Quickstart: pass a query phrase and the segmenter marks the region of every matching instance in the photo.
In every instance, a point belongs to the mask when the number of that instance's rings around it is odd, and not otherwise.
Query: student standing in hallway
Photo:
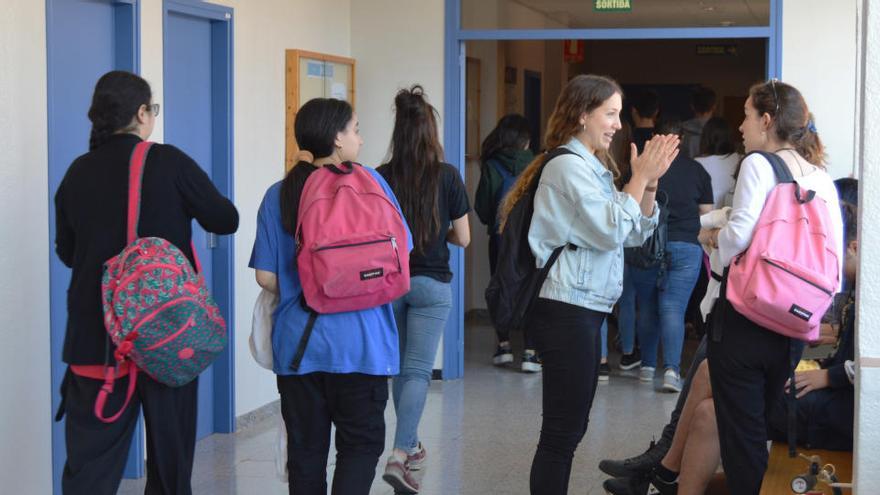
[[[398,91],[395,100],[395,123],[392,135],[390,161],[377,169],[386,179],[400,202],[403,213],[412,231],[415,246],[410,259],[411,288],[409,293],[394,303],[394,311],[398,329],[400,348],[400,374],[392,379],[393,398],[397,419],[394,447],[386,465],[383,477],[398,493],[418,493],[419,485],[410,472],[420,469],[426,458],[426,450],[418,439],[418,428],[424,407],[438,346],[452,306],[452,297],[449,243],[464,247],[469,244],[470,236],[467,213],[470,209],[465,188],[458,170],[452,165],[442,162],[443,151],[439,143],[436,109],[428,103],[420,85]]]
[[[399,364],[397,332],[391,303],[355,311],[321,314],[314,319],[304,303],[303,288],[296,262],[297,251],[296,230],[300,200],[306,180],[318,167],[333,166],[338,170],[341,163],[355,161],[363,142],[359,134],[358,121],[350,104],[338,99],[318,98],[307,102],[299,109],[294,126],[295,138],[304,155],[282,181],[271,186],[265,195],[258,213],[256,237],[250,262],[260,287],[279,295],[279,304],[274,314],[272,335],[273,361],[281,403],[281,413],[287,429],[289,493],[299,495],[327,495],[327,464],[332,426],[336,427],[336,463],[331,493],[341,495],[366,495],[370,491],[379,457],[384,450],[385,438],[384,414],[388,397],[388,377],[398,373]],[[368,166],[368,171],[400,215],[396,199],[384,179]],[[314,329],[303,348],[300,343],[310,319]]]
[[[476,193],[474,208],[481,221],[488,228],[490,273],[494,275],[496,267],[500,240],[498,216],[498,210],[503,199],[520,174],[535,157],[529,148],[530,140],[530,130],[528,121],[520,114],[508,114],[501,118],[496,126],[482,143],[481,156],[481,173],[480,180]],[[524,348],[521,369],[526,372],[540,371],[541,366],[535,352],[534,343],[528,328],[523,331]],[[493,364],[498,366],[513,362],[509,331],[496,330],[498,346],[493,357]]]
[[[62,491],[66,494],[115,494],[119,486],[142,405],[147,433],[147,480],[145,493],[189,495],[196,433],[198,379],[180,387],[169,387],[141,372],[130,404],[115,422],[105,423],[96,418],[93,405],[105,380],[97,379],[116,348],[110,341],[104,325],[101,296],[101,280],[104,262],[118,254],[126,246],[129,164],[135,146],[150,137],[159,111],[147,82],[135,74],[115,70],[102,76],[96,85],[88,116],[92,123],[89,152],[73,161],[56,193],[56,253],[72,271],[67,303],[68,315],[62,360],[69,365],[61,388],[62,400],[57,419],[66,416],[65,431],[67,459],[62,477]],[[141,204],[137,233],[141,237],[158,237],[168,240],[184,254],[192,266],[197,267],[191,245],[192,219],[196,219],[205,230],[219,234],[232,234],[237,230],[239,217],[234,205],[217,191],[210,179],[192,159],[173,145],[153,144],[146,157],[141,188]],[[129,378],[129,367],[119,367],[115,392],[108,397],[107,410],[116,411],[124,404]]]
[[[618,170],[608,152],[614,133],[621,128],[619,116],[622,105],[622,91],[615,81],[602,76],[580,75],[571,80],[563,89],[548,123],[545,144],[548,149],[564,146],[575,154],[564,154],[549,161],[543,169],[545,157],[540,155],[523,173],[502,207],[502,224],[515,203],[537,179],[538,185],[528,237],[530,246],[539,266],[544,266],[554,248],[568,245],[551,268],[526,323],[535,330],[536,344],[543,366],[543,419],[540,438],[531,469],[530,485],[532,494],[567,494],[573,454],[586,431],[590,409],[597,385],[600,360],[600,327],[622,291],[623,245],[641,245],[657,225],[658,209],[654,200],[658,180],[666,171],[677,152],[678,139],[674,136],[657,136],[649,141],[640,155],[634,149],[631,162],[632,178],[619,193],[612,182]]]

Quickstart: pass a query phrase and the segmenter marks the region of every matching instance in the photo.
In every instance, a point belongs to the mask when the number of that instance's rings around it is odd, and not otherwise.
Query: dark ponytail
[[[103,75],[96,84],[88,116],[92,124],[89,147],[92,150],[104,144],[112,135],[121,131],[135,130],[131,123],[142,105],[150,105],[152,97],[150,86],[143,78],[129,72],[121,71],[112,71]]]
[[[529,143],[531,138],[528,120],[520,114],[512,113],[502,117],[494,128],[482,143],[480,160],[483,164],[488,161],[494,155],[500,151],[506,149],[512,149],[521,150]]]
[[[809,162],[818,166],[825,166],[825,154],[824,147],[818,134],[813,117],[801,93],[791,85],[775,80],[765,82],[756,84],[749,91],[753,107],[758,111],[758,115],[769,114],[772,119],[772,130],[780,141],[794,144],[796,151]]]
[[[296,164],[289,170],[282,183],[280,203],[283,226],[288,233],[295,235],[300,196],[306,180],[311,173],[317,169],[312,163],[317,158],[329,157],[334,151],[336,135],[344,130],[353,117],[353,110],[350,104],[342,100],[327,98],[316,98],[304,103],[297,113],[294,125],[294,136],[301,151]]]
[[[415,253],[423,253],[440,232],[441,227],[438,200],[440,192],[441,164],[443,157],[443,150],[440,144],[437,125],[437,111],[426,99],[423,88],[419,85],[415,85],[410,88],[399,90],[394,100],[395,120],[390,147],[391,157],[388,163],[389,176],[388,181],[399,202],[404,215],[412,232]]]

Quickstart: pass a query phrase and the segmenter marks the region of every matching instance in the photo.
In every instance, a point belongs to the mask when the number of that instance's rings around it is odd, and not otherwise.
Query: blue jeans
[[[607,339],[608,328],[607,317],[602,324],[600,331],[601,337],[601,359],[607,359],[608,348]]]
[[[393,303],[393,307],[399,333],[400,351],[400,374],[392,379],[392,391],[397,420],[394,448],[411,453],[418,445],[418,427],[423,411],[439,342],[444,330],[452,304],[452,292],[451,285],[425,276],[414,276],[411,280],[411,288],[409,293]]]
[[[623,280],[623,291],[618,303],[618,329],[621,341],[623,354],[631,354],[634,350],[636,330],[636,292],[630,267],[625,264]]]
[[[689,299],[699,274],[702,260],[702,249],[699,245],[685,242],[673,241],[667,243],[667,265],[665,277],[658,282],[658,268],[644,270],[630,267],[639,303],[639,314],[637,329],[641,352],[642,366],[657,367],[657,347],[662,339],[664,368],[679,371],[684,335],[684,316]]]

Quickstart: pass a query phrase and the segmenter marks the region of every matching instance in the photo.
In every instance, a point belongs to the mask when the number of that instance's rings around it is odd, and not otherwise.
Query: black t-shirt
[[[452,278],[452,273],[449,267],[450,252],[447,244],[446,237],[452,221],[466,215],[470,209],[467,193],[458,169],[449,164],[443,163],[441,167],[440,178],[440,189],[437,197],[440,222],[440,229],[434,241],[425,248],[423,253],[417,253],[413,251],[410,255],[410,276],[416,276],[421,275],[430,277],[442,282],[450,282]],[[380,166],[377,170],[389,183],[397,196],[401,195],[390,179],[390,170],[387,164]],[[413,223],[407,218],[409,226],[413,229]]]
[[[108,142],[78,158],[71,164],[55,195],[56,219],[56,253],[64,264],[72,268],[71,278],[67,296],[67,324],[62,359],[68,364],[91,365],[104,363],[107,339],[103,318],[100,284],[104,262],[118,254],[126,245],[126,217],[128,194],[129,161],[134,147],[141,139],[131,134],[119,134],[110,138]],[[192,220],[196,219],[205,230],[219,234],[231,234],[237,230],[239,218],[235,206],[217,190],[211,180],[195,161],[173,145],[154,144],[147,155],[142,180],[142,192],[138,234],[143,237],[154,236],[164,238],[180,249],[190,262],[195,264],[190,242]]]
[[[649,141],[654,134],[654,128],[634,127],[632,133],[633,131],[633,142],[637,145],[637,150],[640,154],[644,149],[644,147],[647,141]]]
[[[669,213],[668,224],[668,240],[686,242],[698,244],[698,234],[700,229],[699,210],[699,204],[710,204],[714,203],[710,176],[697,161],[679,154],[673,162],[670,168],[659,181],[658,189],[666,193],[668,200],[667,206]],[[661,196],[658,201],[663,201]]]

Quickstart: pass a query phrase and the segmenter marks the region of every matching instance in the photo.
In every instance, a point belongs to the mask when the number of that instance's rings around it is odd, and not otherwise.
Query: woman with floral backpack
[[[124,353],[110,342],[102,309],[102,273],[105,263],[122,251],[127,239],[130,164],[152,132],[160,105],[153,102],[149,84],[138,76],[124,71],[111,71],[98,80],[88,115],[92,123],[89,151],[73,161],[56,193],[56,252],[63,263],[72,269],[67,301],[67,323],[62,360],[69,365],[61,388],[62,402],[56,418],[66,417],[65,428],[67,459],[61,480],[63,494],[114,494],[118,489],[142,405],[147,433],[147,474],[146,493],[189,494],[195,444],[198,379],[177,387],[169,386],[134,368],[127,359],[114,372],[112,356]],[[177,147],[153,143],[143,160],[139,213],[134,229],[135,237],[158,237],[173,245],[192,267],[198,267],[191,245],[192,219],[196,219],[205,230],[219,234],[233,234],[238,228],[238,214],[233,204],[219,192],[200,166]],[[106,395],[106,410],[120,412],[114,421],[102,418],[94,409],[108,371],[115,380],[115,392]]]

